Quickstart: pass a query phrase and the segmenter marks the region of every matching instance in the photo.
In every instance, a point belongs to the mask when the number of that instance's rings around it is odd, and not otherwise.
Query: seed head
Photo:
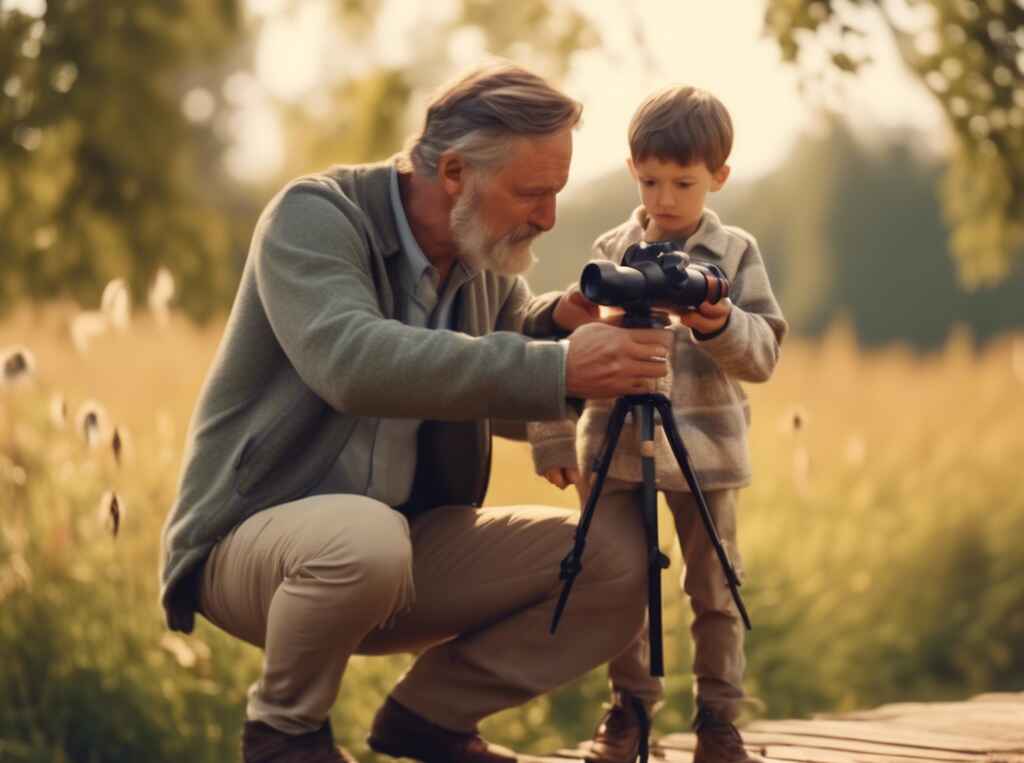
[[[100,520],[108,526],[111,530],[112,536],[116,538],[118,534],[124,514],[124,506],[114,491],[107,491],[103,496],[100,503],[99,512]]]
[[[2,368],[2,386],[9,386],[26,383],[32,379],[35,373],[36,364],[34,356],[28,348],[21,346],[6,349],[0,356],[0,368]]]
[[[96,447],[102,442],[108,429],[108,418],[104,408],[97,401],[89,400],[81,404],[76,417],[76,430],[90,448]]]

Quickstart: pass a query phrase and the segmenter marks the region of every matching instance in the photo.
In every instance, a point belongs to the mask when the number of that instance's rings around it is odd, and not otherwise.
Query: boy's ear
[[[630,172],[630,173],[634,180],[638,179],[637,178],[637,173],[635,165],[633,161],[632,157],[626,157],[626,165]]]
[[[452,151],[448,151],[441,154],[438,160],[437,174],[443,188],[448,195],[453,198],[460,194],[467,178],[466,165],[458,154]]]
[[[723,164],[716,172],[712,173],[712,182],[710,188],[711,191],[718,191],[724,186],[730,174],[731,169],[728,164]]]

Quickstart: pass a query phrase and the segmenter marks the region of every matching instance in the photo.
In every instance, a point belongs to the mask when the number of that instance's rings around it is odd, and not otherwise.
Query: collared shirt
[[[409,498],[416,466],[417,433],[423,420],[415,419],[365,417],[359,421],[337,463],[312,494],[353,493],[366,495],[394,507],[405,503]],[[440,274],[431,264],[413,234],[401,200],[397,170],[392,167],[390,183],[391,202],[401,247],[396,297],[397,319],[409,326],[436,329],[455,329],[454,305],[460,288],[481,272],[460,259],[454,263],[444,284],[440,284]]]

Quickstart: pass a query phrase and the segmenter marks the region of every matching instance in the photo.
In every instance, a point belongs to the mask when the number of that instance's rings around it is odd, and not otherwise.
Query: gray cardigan
[[[533,298],[523,278],[483,272],[462,287],[457,303],[459,331],[415,328],[396,321],[394,292],[399,246],[389,194],[390,163],[339,168],[291,182],[268,205],[259,220],[221,343],[206,377],[190,422],[177,495],[162,531],[161,598],[170,628],[190,632],[194,623],[197,575],[214,544],[256,511],[305,496],[336,461],[360,416],[418,418],[438,421],[420,434],[418,457],[429,480],[420,482],[419,505],[478,504],[483,500],[490,466],[491,420],[555,419],[565,415],[565,352],[556,342],[530,341],[520,334],[552,335],[555,293]]]

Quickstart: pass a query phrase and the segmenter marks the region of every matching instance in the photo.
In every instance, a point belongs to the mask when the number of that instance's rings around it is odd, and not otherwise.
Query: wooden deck
[[[963,702],[890,704],[871,710],[816,717],[811,720],[769,720],[755,722],[741,729],[747,750],[769,761],[800,763],[1024,763],[1024,693],[1009,694],[984,694]],[[668,763],[691,763],[695,737],[689,733],[668,735],[659,740],[660,752],[650,760]],[[560,750],[555,756],[535,759],[549,763],[569,763],[582,758],[581,750]]]

